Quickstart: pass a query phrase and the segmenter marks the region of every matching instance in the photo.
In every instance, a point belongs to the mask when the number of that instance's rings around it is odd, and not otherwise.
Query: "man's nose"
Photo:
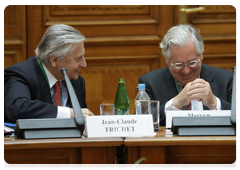
[[[189,74],[189,73],[191,70],[191,68],[187,65],[185,65],[182,69],[182,70],[185,74]]]
[[[80,62],[80,67],[87,67],[87,64],[84,56]]]

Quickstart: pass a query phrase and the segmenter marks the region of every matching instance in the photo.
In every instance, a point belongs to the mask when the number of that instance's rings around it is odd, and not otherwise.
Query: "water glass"
[[[115,108],[114,104],[108,103],[102,103],[104,104],[100,104],[100,115],[114,115],[115,113]]]

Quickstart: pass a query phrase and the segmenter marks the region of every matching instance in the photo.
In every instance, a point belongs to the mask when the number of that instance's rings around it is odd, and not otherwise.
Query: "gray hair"
[[[77,30],[70,26],[62,24],[57,24],[49,27],[48,28],[42,38],[38,46],[35,51],[36,55],[36,57],[41,63],[46,64],[50,61],[50,55],[54,54],[53,55],[61,59],[65,58],[66,55],[72,52],[77,48],[77,44],[84,41],[86,38]]]
[[[170,60],[171,52],[171,48],[173,48],[177,46],[184,46],[188,45],[190,38],[194,42],[196,50],[196,51],[200,57],[203,54],[204,50],[204,44],[201,35],[198,33],[201,31],[197,30],[190,25],[177,25],[179,26],[174,26],[168,30],[168,31],[165,35],[162,42],[160,44],[160,48],[162,48],[162,52],[166,60],[168,61]]]

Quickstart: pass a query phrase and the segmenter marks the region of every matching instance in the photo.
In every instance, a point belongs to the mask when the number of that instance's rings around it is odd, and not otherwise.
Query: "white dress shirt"
[[[59,82],[61,82],[62,98],[62,105],[64,106],[58,106],[58,110],[56,119],[57,118],[70,118],[70,108],[68,107],[66,107],[66,105],[68,98],[68,93],[66,85],[66,83],[64,83],[61,81]],[[53,101],[54,93],[54,87],[53,87],[56,82],[58,81],[48,70],[44,64],[42,64],[43,67],[47,76],[49,83],[51,96]]]

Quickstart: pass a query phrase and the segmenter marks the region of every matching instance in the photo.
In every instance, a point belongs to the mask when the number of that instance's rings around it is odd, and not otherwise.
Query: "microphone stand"
[[[76,124],[80,127],[81,131],[81,134],[83,134],[83,131],[85,127],[85,122],[81,109],[81,107],[78,100],[75,92],[69,78],[67,74],[67,71],[64,67],[63,69],[62,67],[61,72],[63,75],[66,82],[66,83],[68,90],[72,105],[74,113]]]

